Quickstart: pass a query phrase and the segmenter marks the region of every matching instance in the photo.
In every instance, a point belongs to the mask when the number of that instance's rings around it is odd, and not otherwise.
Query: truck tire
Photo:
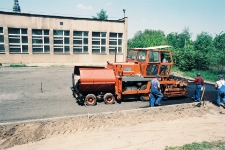
[[[106,93],[103,98],[104,99],[104,103],[107,104],[114,104],[115,102],[115,98],[112,93]]]
[[[143,94],[140,96],[140,100],[145,101],[149,101],[149,93],[147,94]],[[147,88],[147,85],[146,84],[144,85],[139,89],[143,90]]]
[[[80,80],[79,78],[75,85],[75,89],[79,91]]]
[[[72,73],[72,86],[75,87],[75,83],[73,82],[75,82],[74,79],[74,73]]]
[[[96,105],[97,100],[96,102],[96,96],[93,94],[88,94],[85,98],[85,104],[88,106],[92,106]]]

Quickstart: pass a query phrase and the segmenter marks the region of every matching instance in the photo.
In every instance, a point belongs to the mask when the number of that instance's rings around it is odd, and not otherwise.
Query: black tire
[[[75,87],[75,89],[79,91],[80,79],[76,82]]]
[[[88,94],[85,98],[85,104],[88,106],[92,106],[96,105],[97,100],[96,102],[96,96],[93,94]]]
[[[147,94],[143,94],[140,96],[140,100],[145,101],[149,101],[149,93]],[[146,84],[144,85],[139,89],[143,90],[147,88],[147,85]]]
[[[73,82],[75,82],[74,79],[74,73],[72,73],[72,86],[75,87],[75,83]]]
[[[77,100],[78,105],[83,106],[84,106],[84,100],[82,99],[78,99],[80,100]]]
[[[115,102],[115,98],[113,94],[111,93],[106,93],[103,98],[104,99],[104,103],[107,104],[114,104]]]

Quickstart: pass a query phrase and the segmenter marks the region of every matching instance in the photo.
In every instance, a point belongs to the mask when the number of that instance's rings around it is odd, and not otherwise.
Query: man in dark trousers
[[[217,104],[219,108],[221,105],[220,103],[223,102],[221,103],[225,104],[225,82],[222,74],[221,73],[218,77],[219,80],[216,82],[215,87],[218,91],[217,92]]]
[[[199,72],[196,74],[197,76],[193,82],[197,84],[196,85],[195,93],[191,98],[195,101],[200,102],[201,96],[201,89],[203,85],[204,87],[204,79],[202,78],[200,73]],[[193,81],[188,81],[191,82]]]
[[[160,103],[163,97],[163,95],[160,91],[160,82],[159,84],[160,75],[158,74],[156,74],[156,78],[154,78],[151,82],[150,97],[150,107],[158,106],[162,105]]]

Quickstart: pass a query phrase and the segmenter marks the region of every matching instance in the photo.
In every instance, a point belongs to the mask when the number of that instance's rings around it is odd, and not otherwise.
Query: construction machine
[[[112,104],[116,102],[114,101],[121,102],[122,100],[133,99],[139,99],[143,101],[148,101],[149,99],[151,84],[151,80],[155,77],[156,73],[160,75],[160,85],[161,91],[165,98],[172,97],[185,96],[186,92],[187,84],[188,84],[187,80],[182,80],[174,79],[170,74],[174,63],[173,60],[173,53],[169,50],[161,50],[170,47],[168,46],[155,46],[157,47],[137,48],[131,48],[128,52],[128,54],[126,58],[126,62],[112,62],[114,63],[107,62],[107,65],[105,67],[97,66],[75,66],[72,75],[72,86],[71,88],[73,97],[77,100],[78,104],[83,105],[96,105],[98,101],[103,101],[107,104]]]

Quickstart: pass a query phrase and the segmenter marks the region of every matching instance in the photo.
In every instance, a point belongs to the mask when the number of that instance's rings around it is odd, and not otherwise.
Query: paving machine
[[[116,62],[112,63],[108,62],[107,63],[106,67],[94,66],[75,66],[72,75],[72,85],[71,90],[74,97],[80,105],[96,105],[98,101],[103,101],[107,104],[112,104],[116,101],[121,103],[121,100],[134,99],[139,99],[143,101],[148,101],[151,84],[151,81],[157,73],[161,76],[160,83],[161,91],[165,98],[172,97],[185,96],[186,92],[186,88],[188,83],[187,80],[182,80],[174,79],[170,74],[173,64],[173,53],[169,50],[162,50],[162,48],[167,48],[170,46],[156,46],[158,47],[137,48],[133,48],[129,50],[126,60],[126,62]]]

